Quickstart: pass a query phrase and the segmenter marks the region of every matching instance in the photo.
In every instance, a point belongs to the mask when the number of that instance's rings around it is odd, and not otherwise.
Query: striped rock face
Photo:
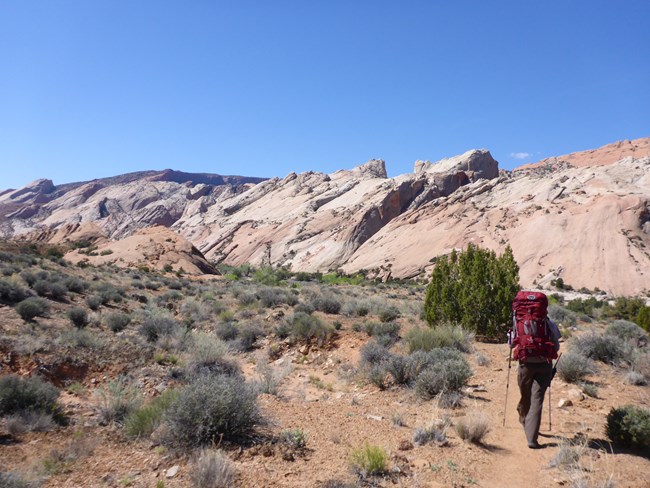
[[[338,268],[350,273],[362,270],[376,277],[426,277],[435,257],[466,246],[469,242],[500,252],[509,244],[519,264],[523,287],[542,287],[559,276],[574,288],[599,289],[617,295],[643,294],[650,286],[650,138],[612,144],[595,150],[552,158],[508,172],[502,171],[487,150],[475,150],[434,163],[417,160],[413,173],[388,178],[383,160],[373,160],[355,168],[329,174],[310,172],[269,179],[186,174],[172,171],[139,173],[85,183],[56,186],[49,180],[40,180],[22,189],[0,192],[0,236],[11,239],[24,238],[56,241],[75,240],[79,232],[96,234],[110,243],[131,237],[155,226],[169,229],[195,247],[193,253],[215,263],[290,266],[293,271],[325,271]],[[126,240],[124,246],[136,245]]]

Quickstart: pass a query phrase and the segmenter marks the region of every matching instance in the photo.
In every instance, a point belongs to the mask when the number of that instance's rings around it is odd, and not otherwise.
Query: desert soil
[[[421,401],[409,389],[393,388],[384,391],[355,381],[353,373],[361,346],[369,339],[365,333],[351,331],[351,320],[346,319],[335,345],[327,350],[310,350],[305,357],[298,350],[290,349],[278,361],[280,367],[292,363],[292,372],[283,383],[278,396],[261,395],[261,406],[270,423],[260,429],[260,436],[245,446],[222,444],[238,471],[237,486],[292,487],[323,486],[336,480],[349,486],[380,486],[455,487],[468,486],[495,487],[519,486],[534,487],[568,486],[579,475],[594,483],[611,478],[618,488],[649,487],[650,459],[638,454],[613,450],[605,440],[604,419],[611,407],[629,403],[650,405],[648,388],[623,385],[621,373],[603,366],[597,379],[599,397],[579,399],[575,387],[555,378],[552,393],[552,431],[548,424],[548,395],[544,412],[542,450],[529,450],[515,412],[518,399],[515,366],[511,369],[506,421],[503,427],[504,401],[508,371],[507,345],[476,344],[475,349],[490,360],[486,366],[476,365],[476,354],[468,356],[474,371],[461,408],[450,410],[439,408],[435,401]],[[80,454],[64,471],[45,479],[44,487],[154,487],[161,479],[168,488],[191,486],[192,458],[188,453],[173,454],[149,441],[128,441],[118,426],[98,426],[96,409],[98,398],[88,391],[105,383],[115,371],[92,369],[84,380],[87,390],[77,395],[64,392],[61,398],[75,425],[44,433],[27,433],[14,440],[4,434],[0,446],[1,465],[25,472],[35,467],[55,449],[62,450],[73,444]],[[448,431],[449,443],[445,446],[413,446],[413,431],[447,415],[455,420],[472,411],[481,411],[489,417],[491,429],[482,446],[463,442],[451,427]],[[391,474],[384,477],[361,480],[350,470],[350,452],[367,442],[384,448],[390,454]],[[581,470],[570,470],[550,466],[562,443],[583,437],[589,445],[580,460]],[[271,441],[281,430],[300,428],[308,435],[306,451],[287,453]],[[253,375],[252,358],[242,360],[246,374]],[[558,408],[558,400],[572,398],[573,406]],[[6,306],[0,310],[1,315],[15,321]],[[177,474],[168,478],[168,469],[179,466]],[[320,378],[323,384],[315,386],[314,377]]]

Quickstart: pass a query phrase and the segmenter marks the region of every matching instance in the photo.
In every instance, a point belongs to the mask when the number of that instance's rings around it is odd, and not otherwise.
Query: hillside
[[[624,340],[610,330],[612,319],[580,317],[561,307],[552,310],[563,331],[562,351],[580,351],[576,338],[604,336],[610,343],[624,343],[634,352],[609,363],[580,359],[592,369],[581,381],[565,382],[561,373],[553,382],[552,398],[547,397],[542,425],[542,449],[529,450],[516,414],[516,369],[508,371],[508,347],[504,344],[480,344],[464,333],[453,352],[472,369],[464,382],[432,397],[422,395],[415,367],[428,353],[411,351],[417,344],[408,331],[426,328],[420,317],[424,288],[411,285],[320,283],[312,277],[284,277],[285,284],[270,286],[282,276],[238,270],[227,278],[191,279],[167,273],[102,266],[87,269],[66,266],[44,248],[5,246],[0,250],[0,449],[0,484],[11,487],[204,487],[196,478],[231,480],[219,486],[313,487],[334,488],[406,486],[496,488],[510,485],[514,478],[529,488],[556,486],[638,488],[647,487],[648,453],[611,443],[605,430],[605,418],[613,407],[650,405],[648,335],[632,324],[616,330],[636,334]],[[192,435],[193,418],[208,422],[212,415],[201,417],[213,398],[233,398],[252,390],[255,396],[237,400],[231,421],[247,422],[244,435],[203,437],[190,446],[177,444],[179,436]],[[8,395],[10,376],[38,377],[57,392],[55,420],[50,411],[13,410],[8,398],[25,406],[31,396]],[[228,396],[220,390],[198,403],[184,393],[214,377],[232,379]],[[368,445],[378,449],[384,473],[367,474],[353,455]],[[28,321],[21,318],[20,299],[37,293],[49,309]],[[488,429],[476,443],[462,440],[460,425],[485,425]],[[382,369],[403,362],[409,365],[411,380],[401,384],[396,369]],[[73,310],[84,309],[88,321],[72,324]],[[208,464],[206,456],[219,450],[219,464]],[[260,416],[246,421],[252,405],[257,405]],[[506,405],[506,381],[511,381]]]
[[[59,242],[80,225],[92,224],[108,242],[121,239],[152,225],[166,226],[184,237],[212,263],[288,266],[295,271],[325,271],[339,268],[350,274],[361,270],[380,278],[425,277],[435,257],[466,246],[470,242],[500,251],[509,243],[520,266],[522,285],[543,287],[558,277],[576,289],[602,290],[612,295],[640,295],[647,292],[650,267],[650,138],[616,143],[593,150],[552,158],[510,172],[502,171],[487,150],[475,150],[437,162],[416,161],[413,173],[387,178],[384,161],[372,160],[353,169],[327,174],[310,172],[262,181],[235,177],[223,178],[167,172],[163,175],[140,174],[60,187],[42,179],[22,189],[0,193],[0,235],[8,239],[48,240],[57,232]],[[112,262],[124,263],[115,256]]]

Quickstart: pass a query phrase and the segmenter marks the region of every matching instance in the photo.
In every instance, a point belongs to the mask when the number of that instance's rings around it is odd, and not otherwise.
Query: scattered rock
[[[572,388],[574,389],[569,390],[568,394],[572,400],[582,401],[586,398],[583,392],[576,388]]]
[[[561,408],[566,407],[573,406],[573,402],[569,399],[561,398],[558,403],[558,407]]]
[[[367,415],[366,417],[371,420],[380,421],[384,420],[382,416],[374,415]]]
[[[414,447],[411,441],[407,440],[408,439],[404,439],[402,440],[401,440],[398,446],[398,450],[404,451],[408,450],[412,450]]]
[[[180,466],[179,465],[175,465],[173,466],[167,470],[165,474],[166,478],[172,478],[176,476],[180,468]]]
[[[265,457],[269,457],[274,455],[274,450],[272,446],[268,444],[265,444],[260,447],[260,454]]]

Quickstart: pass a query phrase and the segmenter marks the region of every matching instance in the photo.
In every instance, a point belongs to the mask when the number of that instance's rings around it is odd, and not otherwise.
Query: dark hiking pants
[[[520,363],[518,371],[518,384],[520,389],[521,397],[517,407],[520,422],[524,427],[527,440],[529,445],[536,445],[541,422],[544,397],[546,390],[549,386],[552,378],[552,364],[545,362],[540,363]]]

